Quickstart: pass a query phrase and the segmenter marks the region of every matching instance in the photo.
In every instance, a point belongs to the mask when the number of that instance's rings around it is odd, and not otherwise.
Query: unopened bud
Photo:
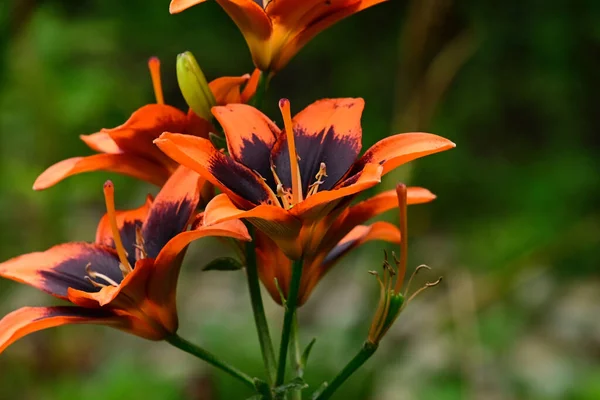
[[[177,62],[176,66],[178,83],[184,98],[191,109],[200,117],[208,121],[212,120],[211,108],[217,104],[213,94],[203,73],[192,53],[188,51],[177,56]]]

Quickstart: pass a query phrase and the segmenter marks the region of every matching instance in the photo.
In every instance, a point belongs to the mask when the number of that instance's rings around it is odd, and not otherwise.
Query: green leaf
[[[243,265],[237,260],[233,258],[229,257],[220,257],[212,261],[203,268],[204,271],[214,271],[212,270],[221,271],[236,271],[242,269]]]
[[[296,377],[291,381],[287,383],[280,386],[274,388],[274,390],[273,390],[275,394],[284,394],[292,390],[301,390],[305,389],[309,386],[302,378],[298,377]]]
[[[320,395],[328,386],[328,382],[323,382],[323,383],[319,388],[319,389],[314,392],[311,397],[311,400],[316,400]]]
[[[255,395],[253,396],[252,396],[246,399],[247,400],[262,400],[265,398],[261,395]]]
[[[300,364],[301,362],[301,366],[302,370],[304,370],[306,366],[310,353],[316,341],[316,338],[313,338],[307,346],[302,354]]]

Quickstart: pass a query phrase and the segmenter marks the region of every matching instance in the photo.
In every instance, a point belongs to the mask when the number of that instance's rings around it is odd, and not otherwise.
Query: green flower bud
[[[178,83],[184,98],[191,109],[200,117],[209,121],[212,119],[211,108],[217,104],[213,94],[203,73],[192,53],[188,51],[177,56],[177,62],[176,67]]]

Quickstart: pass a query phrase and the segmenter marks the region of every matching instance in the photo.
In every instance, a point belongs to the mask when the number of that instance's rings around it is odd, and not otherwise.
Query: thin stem
[[[357,370],[374,354],[378,346],[379,345],[366,341],[357,354],[343,369],[323,391],[317,396],[315,400],[324,400],[329,399],[340,386]]]
[[[302,356],[300,348],[297,313],[295,313],[293,319],[291,333],[289,350],[290,352],[290,361],[291,365],[294,370],[297,377],[302,378],[304,372],[302,362]],[[290,392],[292,400],[302,400],[302,394],[301,390],[294,390]]]
[[[267,380],[270,384],[274,384],[276,365],[275,360],[275,354],[269,331],[269,327],[266,318],[261,294],[258,274],[256,260],[254,240],[246,244],[246,270],[252,307],[263,359],[267,374]],[[254,239],[253,228],[250,224],[246,224],[250,233]]]
[[[174,346],[205,361],[215,367],[231,375],[253,389],[255,389],[255,383],[253,378],[234,367],[223,361],[213,354],[202,348],[197,346],[175,334],[174,334],[164,339],[169,343]]]
[[[297,305],[297,301],[302,273],[303,261],[301,260],[294,260],[292,268],[292,276],[289,288],[288,297],[286,300],[284,320],[280,347],[278,368],[277,371],[276,386],[283,384],[285,377],[286,364],[291,332]]]
[[[262,110],[263,103],[265,94],[268,88],[269,80],[269,75],[267,72],[261,71],[258,84],[254,95],[252,98],[251,103],[256,109]]]

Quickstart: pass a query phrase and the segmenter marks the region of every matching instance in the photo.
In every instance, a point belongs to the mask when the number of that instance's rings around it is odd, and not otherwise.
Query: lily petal
[[[279,293],[278,285],[286,299],[288,294],[292,268],[291,261],[281,250],[277,244],[259,230],[255,230],[255,240],[257,263],[259,277],[263,285],[276,303],[281,305],[281,296]],[[278,280],[276,285],[275,280]]]
[[[153,201],[153,197],[148,194],[145,204],[134,210],[116,211],[116,221],[121,237],[122,242],[128,255],[129,261],[131,265],[135,265],[136,255],[136,250],[135,246],[136,240],[136,230],[142,227],[143,223],[146,219],[151,205]],[[101,219],[97,227],[95,243],[108,247],[114,248],[115,247],[111,225],[107,213]]]
[[[304,219],[315,219],[333,209],[343,198],[348,197],[372,187],[381,181],[382,166],[375,164],[367,164],[360,174],[350,178],[341,183],[338,188],[328,191],[324,191],[318,192],[295,206],[291,211],[292,214],[298,216],[302,215]]]
[[[86,143],[91,149],[101,153],[113,154],[117,154],[122,152],[122,151],[110,136],[105,132],[99,132],[88,135],[80,135],[80,139]]]
[[[178,326],[176,310],[176,290],[181,264],[181,255],[191,242],[206,237],[226,237],[249,242],[251,238],[243,222],[236,220],[233,220],[210,226],[204,226],[197,229],[181,233],[168,242],[155,260],[154,267],[147,286],[148,295],[153,304],[161,304],[160,311],[153,315],[156,319],[171,332],[175,332]],[[167,313],[163,310],[172,310]]]
[[[242,103],[241,94],[241,86],[245,84],[250,79],[250,75],[247,74],[239,77],[221,77],[214,80],[209,83],[209,87],[215,98],[217,104]]]
[[[319,33],[342,19],[386,0],[332,0],[327,2],[317,1],[303,1],[306,5],[304,10],[293,0],[280,0],[270,3],[273,7],[268,7],[268,13],[274,17],[287,14],[286,20],[293,20],[289,22],[278,22],[286,26],[280,29],[275,29],[281,37],[272,39],[280,45],[280,51],[275,55],[271,66],[274,71],[280,71],[300,49]],[[292,11],[296,7],[305,14],[300,16]],[[290,26],[295,26],[290,35]],[[306,6],[312,6],[311,10],[306,10]],[[287,32],[287,36],[282,36]]]
[[[24,307],[12,312],[0,320],[0,354],[10,345],[17,340],[31,333],[45,329],[70,324],[101,324],[111,326],[122,329],[127,329],[130,325],[129,320],[123,316],[119,316],[109,310],[93,309],[87,309],[79,307],[65,306],[60,306],[56,307]]]
[[[169,7],[169,11],[172,15],[173,14],[179,13],[193,6],[204,2],[208,0],[172,0]]]
[[[184,135],[165,132],[155,142],[160,149],[179,163],[197,172],[203,177],[229,195],[239,204],[249,206],[264,203],[277,204],[278,199],[262,179],[248,168],[215,149],[211,142],[205,139],[188,135]]]
[[[212,112],[223,128],[227,141],[228,150],[231,157],[251,169],[257,171],[260,175],[268,180],[269,187],[275,185],[270,168],[270,154],[280,130],[271,120],[256,108],[243,104],[230,104],[222,107],[213,107]]]
[[[213,198],[206,207],[204,217],[204,225],[210,225],[234,219],[246,219],[277,243],[286,254],[292,259],[299,258],[302,251],[300,243],[297,239],[302,225],[300,220],[296,218],[278,206],[262,205],[253,208],[247,211],[239,209],[236,207],[226,194],[221,194]]]
[[[311,104],[292,119],[296,149],[299,159],[298,163],[302,180],[303,193],[307,192],[310,185],[315,182],[315,176],[319,172],[321,163],[326,163],[326,177],[322,178],[323,183],[319,185],[319,190],[330,190],[349,170],[355,162],[361,149],[362,134],[361,117],[364,106],[364,100],[359,98],[343,98],[339,99],[324,99]],[[272,156],[276,170],[284,186],[290,188],[292,183],[289,162],[289,151],[285,133],[282,133]]]
[[[366,163],[380,163],[383,167],[383,175],[384,175],[397,167],[418,158],[453,148],[457,145],[442,137],[428,133],[415,132],[394,135],[379,141],[364,153],[353,169],[354,173],[358,172]]]
[[[261,73],[260,69],[255,68],[249,80],[243,90],[241,96],[241,103],[248,103],[254,96],[258,87],[259,81],[260,81]]]
[[[86,172],[99,171],[108,171],[123,174],[155,184],[159,186],[165,182],[170,174],[170,171],[163,166],[155,163],[144,158],[128,154],[98,154],[86,157],[76,157],[67,159],[59,162],[51,166],[42,173],[36,180],[33,186],[33,190],[42,190],[50,187],[70,176]]]
[[[306,279],[303,284],[299,301],[301,305],[308,299],[314,288],[324,275],[343,257],[356,248],[369,241],[376,240],[381,240],[396,243],[400,243],[401,237],[399,229],[393,224],[381,221],[378,221],[368,226],[362,225],[355,226],[324,258],[318,258],[315,263],[311,263],[306,269]]]
[[[31,253],[19,256],[0,264],[0,276],[19,282],[27,284],[60,298],[67,299],[68,288],[73,288],[89,292],[97,292],[97,288],[84,278],[87,274],[86,267],[90,265],[91,270],[97,273],[103,274],[119,284],[123,276],[119,268],[119,261],[115,251],[109,248],[100,245],[74,242],[55,246],[46,251]]]
[[[156,197],[149,210],[147,217],[142,226],[142,236],[144,240],[144,248],[148,257],[156,258],[163,247],[171,239],[186,229],[200,200],[200,191],[205,181],[200,175],[184,166],[180,166],[169,179]]]

